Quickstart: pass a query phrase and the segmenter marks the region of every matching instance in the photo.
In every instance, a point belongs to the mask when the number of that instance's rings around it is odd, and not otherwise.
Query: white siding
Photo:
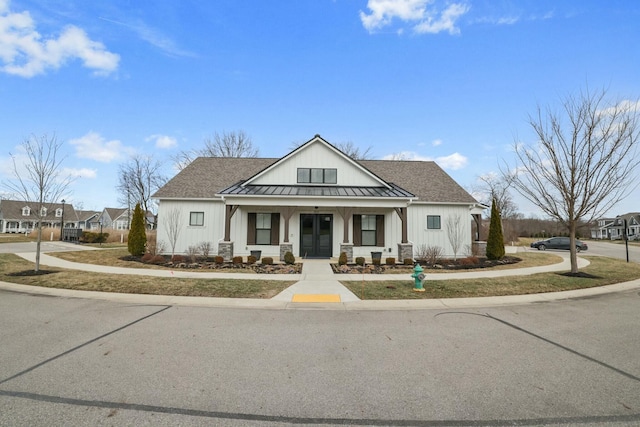
[[[176,243],[175,254],[184,254],[189,246],[197,245],[201,242],[209,242],[212,244],[211,255],[217,254],[218,246],[218,242],[224,238],[224,216],[225,210],[222,201],[177,201],[163,200],[159,203],[158,214],[158,223],[157,238],[159,243],[162,242],[165,254],[171,254],[171,243],[167,231],[166,219],[168,214],[175,208],[179,210],[181,227]],[[189,226],[190,212],[204,212],[204,226]]]
[[[437,246],[443,249],[445,257],[453,257],[454,253],[447,231],[447,219],[459,215],[461,219],[460,224],[462,231],[462,236],[463,242],[459,248],[457,256],[462,257],[469,255],[470,253],[472,241],[472,218],[469,212],[469,207],[465,205],[426,205],[416,203],[411,205],[408,209],[408,221],[409,239],[413,244],[415,255],[420,245]],[[427,229],[427,215],[433,215],[440,216],[441,222],[441,227],[439,230]]]
[[[299,151],[250,183],[252,184],[263,185],[295,185],[297,182],[297,168],[332,168],[337,169],[337,185],[347,186],[380,186],[381,182],[365,172],[346,158],[325,145],[320,143],[313,143],[306,146]]]

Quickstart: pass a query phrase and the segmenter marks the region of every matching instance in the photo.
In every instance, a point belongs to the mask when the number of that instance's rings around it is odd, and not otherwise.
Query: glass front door
[[[308,258],[330,258],[332,255],[332,222],[333,216],[330,214],[300,214],[300,234],[301,238],[300,247],[300,256]]]

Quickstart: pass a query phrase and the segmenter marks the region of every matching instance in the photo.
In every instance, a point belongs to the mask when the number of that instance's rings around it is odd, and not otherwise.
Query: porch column
[[[238,205],[226,205],[225,208],[225,234],[224,241],[228,242],[230,241],[231,219],[232,217],[235,213],[238,208]]]
[[[238,208],[238,205],[225,205],[225,234],[224,241],[218,243],[218,255],[223,257],[224,261],[231,261],[234,255],[233,243],[230,238],[231,224],[231,219],[235,213]]]
[[[404,244],[408,243],[408,236],[407,213],[407,208],[405,207],[396,207],[398,208],[394,208],[396,212],[400,218],[402,226],[402,238],[401,243]]]
[[[476,232],[475,241],[480,241],[481,218],[481,214],[472,214],[472,216],[475,222],[476,226]]]
[[[343,220],[343,241],[340,246],[340,253],[344,252],[347,256],[347,262],[353,262],[353,244],[349,242],[349,220],[351,219],[353,212],[353,208],[349,207],[338,207],[337,210]]]
[[[282,216],[284,220],[284,238],[283,243],[289,243],[289,223],[290,219],[295,212],[297,207],[287,206],[280,209],[280,213]]]

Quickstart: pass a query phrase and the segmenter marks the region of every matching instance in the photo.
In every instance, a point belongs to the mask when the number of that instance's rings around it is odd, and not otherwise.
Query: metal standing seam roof
[[[242,181],[241,181],[219,192],[224,195],[268,196],[301,196],[324,197],[380,197],[411,198],[415,197],[413,194],[391,183],[390,188],[382,187],[333,186],[309,186],[287,185],[252,185],[242,186]]]

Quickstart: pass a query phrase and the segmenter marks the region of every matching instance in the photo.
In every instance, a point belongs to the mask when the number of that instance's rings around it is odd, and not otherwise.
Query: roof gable
[[[354,160],[317,135],[315,137],[290,153],[248,179],[241,185],[290,185],[298,183],[298,169],[336,169],[336,181],[329,184],[340,186],[379,187],[390,188],[389,184]],[[312,185],[314,183],[304,183]]]

